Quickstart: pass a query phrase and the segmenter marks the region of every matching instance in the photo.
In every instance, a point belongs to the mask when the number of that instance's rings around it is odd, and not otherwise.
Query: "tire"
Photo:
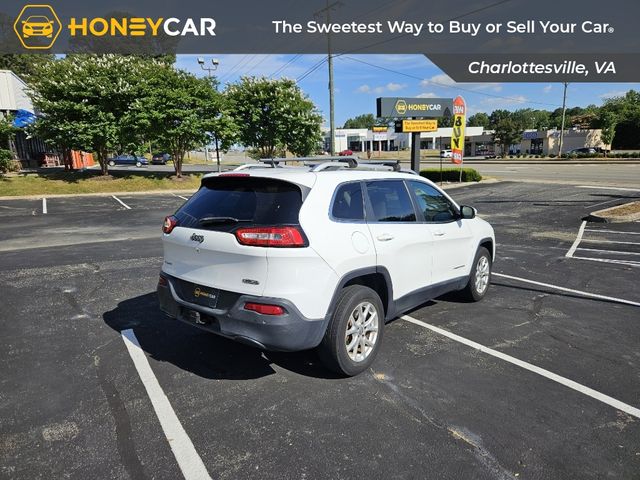
[[[115,162],[112,160],[108,162],[108,165],[113,167],[114,165],[115,167]]]
[[[341,375],[350,376],[356,375],[367,369],[373,362],[381,345],[384,329],[384,309],[379,296],[375,291],[367,287],[359,285],[355,285],[344,288],[341,292],[323,339],[318,348],[319,356],[326,367]],[[348,329],[353,332],[348,334]]]
[[[137,166],[135,167],[141,167],[142,165],[143,164],[139,161],[137,161],[135,165]]]
[[[492,260],[489,251],[484,247],[479,247],[473,263],[469,280],[466,286],[461,292],[463,298],[469,301],[476,302],[482,300],[486,294],[489,288],[491,277]]]

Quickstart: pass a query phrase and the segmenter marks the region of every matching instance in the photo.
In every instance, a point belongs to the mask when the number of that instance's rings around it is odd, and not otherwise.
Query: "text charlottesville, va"
[[[468,73],[484,75],[488,74],[527,75],[542,75],[546,74],[567,75],[578,75],[589,76],[589,71],[586,64],[577,62],[572,60],[566,60],[556,63],[518,62],[511,61],[498,63],[492,63],[484,61],[473,61],[468,64]],[[612,61],[594,61],[596,74],[616,74],[615,63]]]

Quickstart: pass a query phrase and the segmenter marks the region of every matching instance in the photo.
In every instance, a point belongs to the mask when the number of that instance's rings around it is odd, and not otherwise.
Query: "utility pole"
[[[558,157],[561,157],[562,153],[564,137],[565,122],[566,110],[566,98],[568,82],[564,82],[564,91],[563,96],[562,115],[561,128],[560,137],[558,151]]]
[[[335,131],[334,108],[334,91],[333,68],[333,61],[331,43],[331,35],[329,31],[327,34],[327,56],[329,80],[328,87],[329,91],[330,129],[330,155],[335,155]],[[343,4],[339,0],[329,4],[329,0],[326,0],[326,7],[316,12],[313,16],[317,17],[324,13],[326,16],[326,23],[330,24],[330,12]]]
[[[197,61],[203,70],[207,72],[208,77],[211,78],[214,71],[218,68],[219,64],[219,60],[215,58],[211,59],[212,67],[205,67],[205,61],[203,57],[198,57]],[[216,154],[217,164],[217,169],[218,173],[221,172],[221,165],[219,151],[218,138],[217,133],[214,135],[215,143]],[[207,160],[207,149],[205,145],[205,160]],[[217,84],[216,89],[217,91]]]

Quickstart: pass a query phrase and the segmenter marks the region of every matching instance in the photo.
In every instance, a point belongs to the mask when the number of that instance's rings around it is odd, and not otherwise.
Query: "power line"
[[[297,78],[296,79],[297,84],[315,71],[323,65],[328,59],[329,58],[325,57],[311,67]]]
[[[457,86],[450,85],[425,79],[421,77],[404,72],[399,71],[378,65],[359,59],[342,54],[340,54],[334,56],[339,57],[360,63],[399,75],[425,82],[440,87],[453,89],[473,94],[513,101],[520,103],[527,103],[548,106],[558,107],[561,105],[544,102],[530,101],[523,101],[517,98],[494,94],[486,92],[478,91]]]

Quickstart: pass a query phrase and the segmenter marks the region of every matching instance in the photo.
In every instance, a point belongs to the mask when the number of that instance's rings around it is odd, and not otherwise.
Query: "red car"
[[[342,151],[337,155],[342,156],[349,156],[353,155],[353,151],[348,149]]]

